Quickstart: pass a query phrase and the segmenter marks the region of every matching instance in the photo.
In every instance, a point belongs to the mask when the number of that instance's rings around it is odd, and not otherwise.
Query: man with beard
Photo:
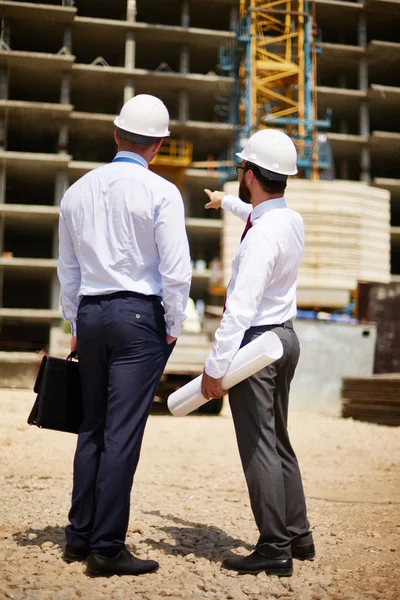
[[[272,575],[289,576],[293,573],[292,559],[313,560],[315,551],[307,517],[302,481],[296,457],[289,440],[287,425],[289,390],[299,356],[299,343],[291,321],[296,316],[296,295],[297,275],[304,248],[304,229],[302,217],[287,207],[283,196],[288,176],[297,174],[296,149],[289,136],[277,130],[265,129],[252,135],[239,155],[243,162],[236,168],[239,175],[239,199],[222,193],[205,190],[210,200],[205,208],[225,208],[247,221],[232,267],[232,278],[228,287],[226,305],[221,323],[215,335],[215,344],[206,362],[202,383],[202,393],[206,400],[223,395],[221,380],[237,350],[267,331],[273,331],[281,339],[284,349],[282,358],[229,390],[229,398],[242,464],[248,487],[252,509],[260,535],[254,552],[245,557],[225,558],[224,567],[244,573],[256,574],[262,571]]]

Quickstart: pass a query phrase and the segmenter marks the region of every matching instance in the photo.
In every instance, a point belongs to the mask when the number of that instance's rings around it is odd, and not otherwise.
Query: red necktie
[[[251,215],[249,215],[244,229],[242,234],[240,242],[242,242],[246,236],[249,230],[252,226],[251,217]],[[225,294],[224,306],[223,308],[223,312],[225,312],[226,304],[226,300],[227,298]]]
[[[251,215],[249,215],[243,232],[241,238],[241,242],[243,241],[252,225],[251,219]]]

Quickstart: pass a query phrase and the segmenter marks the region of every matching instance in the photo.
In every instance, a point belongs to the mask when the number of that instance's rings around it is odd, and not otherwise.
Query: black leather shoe
[[[276,575],[282,577],[287,577],[292,575],[293,571],[293,564],[292,559],[268,559],[256,551],[246,557],[236,557],[228,558],[223,561],[223,566],[228,569],[235,570],[242,574],[257,574],[265,571],[268,575]]]
[[[292,557],[295,559],[299,560],[304,561],[304,560],[313,561],[316,555],[315,548],[314,544],[310,544],[305,546],[292,549]]]
[[[87,574],[93,577],[102,576],[125,575],[138,575],[153,572],[157,570],[159,566],[158,562],[150,560],[142,560],[133,556],[125,547],[117,556],[113,558],[98,554],[93,553],[88,556],[87,563]]]
[[[78,561],[84,561],[89,553],[88,548],[84,547],[78,547],[72,546],[67,544],[64,550],[63,557],[63,561],[70,563]]]

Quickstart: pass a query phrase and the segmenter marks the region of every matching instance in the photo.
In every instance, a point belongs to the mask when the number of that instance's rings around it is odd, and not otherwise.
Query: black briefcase
[[[28,419],[28,424],[48,429],[72,433],[78,433],[82,418],[82,396],[78,362],[72,360],[78,354],[75,352],[70,354],[66,360],[44,355],[33,390],[38,395]]]

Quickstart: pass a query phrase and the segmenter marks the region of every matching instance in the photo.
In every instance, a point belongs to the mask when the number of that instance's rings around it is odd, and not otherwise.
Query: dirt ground
[[[63,528],[66,523],[71,490],[71,475],[75,436],[40,430],[25,425],[34,398],[32,392],[0,390],[0,598],[64,600],[89,599],[131,600],[191,599],[248,600],[399,600],[400,596],[400,442],[398,429],[304,413],[292,413],[291,434],[303,474],[310,518],[319,555],[313,563],[295,563],[295,574],[290,578],[242,575],[220,569],[221,559],[233,553],[248,554],[257,538],[238,455],[228,406],[220,417],[192,416],[180,419],[156,410],[150,418],[133,492],[128,547],[141,557],[155,558],[161,564],[157,573],[136,578],[120,577],[92,579],[85,575],[85,564],[66,565],[62,560]]]

